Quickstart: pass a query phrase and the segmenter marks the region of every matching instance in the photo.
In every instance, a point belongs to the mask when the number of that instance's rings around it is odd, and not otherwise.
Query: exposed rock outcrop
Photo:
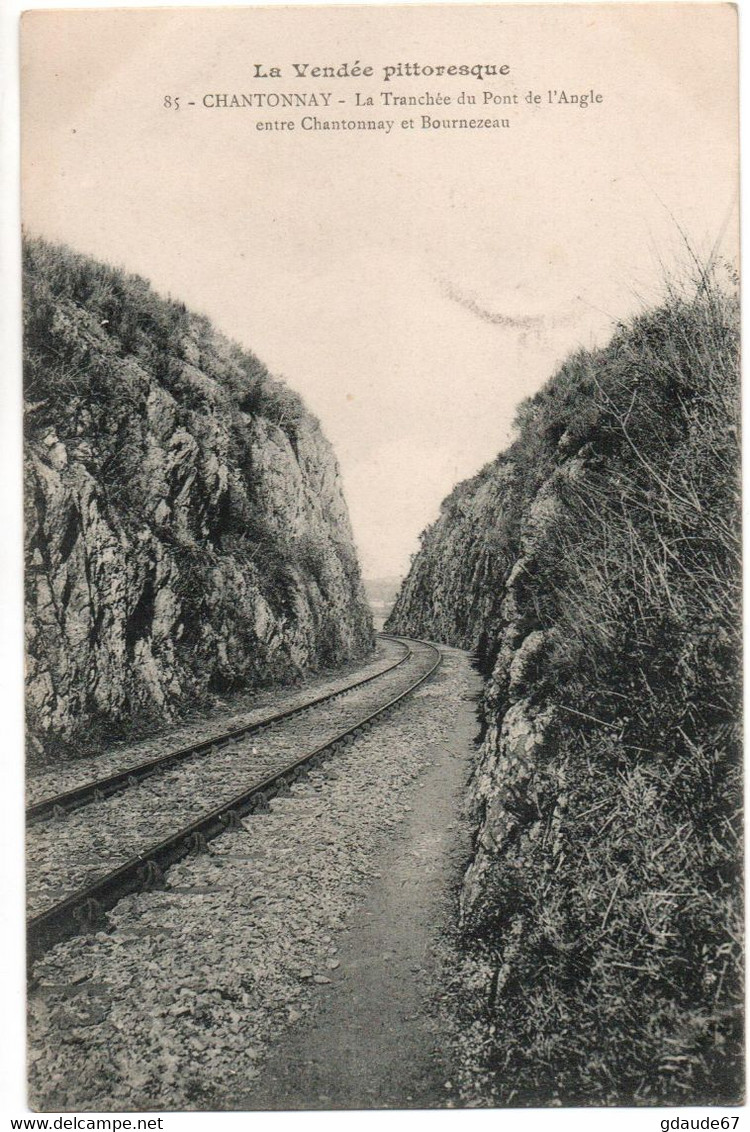
[[[456,488],[423,540],[386,628],[476,650],[485,685],[481,707],[482,743],[469,794],[476,822],[475,846],[461,898],[463,928],[495,973],[479,1010],[490,1008],[484,1041],[499,1103],[735,1103],[741,1096],[742,921],[738,849],[740,843],[738,393],[737,305],[734,297],[703,279],[694,296],[671,301],[619,330],[605,350],[574,355],[540,393],[520,408],[516,443],[475,478]]]
[[[36,240],[25,247],[26,481],[28,721],[32,737],[50,751],[98,732],[114,733],[134,717],[168,719],[211,693],[293,680],[306,670],[350,661],[372,648],[372,630],[335,457],[318,424],[295,394],[271,377],[257,359],[218,335],[207,320],[155,295],[145,282]]]
[[[412,635],[427,639],[441,640],[466,649],[482,649],[491,644],[497,632],[505,577],[512,561],[507,540],[505,505],[515,472],[512,464],[501,456],[472,479],[458,485],[443,503],[439,519],[420,536],[420,548],[401,587],[395,607],[387,623],[389,629],[399,633],[407,625]]]

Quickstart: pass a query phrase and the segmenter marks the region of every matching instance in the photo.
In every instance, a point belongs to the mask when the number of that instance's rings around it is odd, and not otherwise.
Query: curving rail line
[[[73,935],[99,928],[105,924],[104,913],[127,894],[163,887],[163,871],[187,855],[205,848],[207,841],[238,825],[242,816],[266,809],[269,799],[283,792],[307,770],[341,747],[351,744],[356,736],[370,729],[374,722],[383,718],[433,675],[441,663],[442,655],[432,644],[415,641],[435,654],[431,666],[397,695],[322,745],[292,761],[273,774],[255,782],[236,796],[89,885],[27,920],[27,951],[29,964],[55,944]],[[414,654],[407,644],[406,655],[393,665],[358,683],[363,684],[404,663]],[[335,697],[339,692],[308,703],[305,708]],[[300,709],[275,717],[284,718]]]
[[[26,825],[54,817],[62,817],[66,813],[96,801],[100,801],[143,780],[151,775],[197,755],[210,753],[215,749],[237,740],[259,732],[275,724],[344,695],[377,679],[399,667],[410,659],[411,651],[404,641],[385,634],[379,634],[402,645],[405,650],[402,657],[376,673],[297,706],[261,719],[253,723],[219,733],[210,738],[128,767],[105,778],[90,781],[80,786],[40,801],[26,808]]]

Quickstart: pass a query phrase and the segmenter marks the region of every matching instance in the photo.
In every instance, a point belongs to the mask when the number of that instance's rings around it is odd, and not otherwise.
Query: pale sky
[[[505,445],[518,400],[536,390],[571,349],[605,339],[613,324],[658,294],[663,267],[684,259],[679,227],[702,254],[736,249],[736,15],[729,5],[225,9],[35,12],[25,20],[24,218],[28,229],[146,276],[158,291],[181,298],[255,353],[304,397],[337,451],[365,576],[403,573],[422,530],[456,481],[470,476]],[[332,92],[332,109],[307,112],[326,118],[395,120],[391,133],[301,131],[302,111],[202,108],[204,93]],[[380,81],[384,64],[509,63],[509,76],[485,81],[460,77]],[[355,110],[354,91],[380,96],[385,88],[402,95],[474,93],[479,106]],[[338,63],[347,60],[375,66],[372,80],[294,79],[291,62]],[[507,115],[509,130],[403,129],[401,119]],[[527,91],[601,92],[601,105],[525,105]],[[520,105],[482,109],[485,91],[519,95]],[[258,132],[258,120],[295,119],[296,133]],[[255,62],[280,65],[282,79],[253,79]],[[163,109],[163,95],[177,93],[183,102],[178,112]]]

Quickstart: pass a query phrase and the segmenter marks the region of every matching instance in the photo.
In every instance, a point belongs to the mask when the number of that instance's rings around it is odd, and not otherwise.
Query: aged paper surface
[[[361,568],[376,614],[386,611],[444,497],[509,444],[518,403],[537,392],[571,352],[603,346],[615,330],[688,279],[697,263],[733,276],[738,256],[737,13],[731,5],[629,4],[48,10],[25,13],[22,28],[22,209],[25,234],[141,277],[157,292],[206,317],[300,395],[334,448]],[[270,991],[223,976],[243,963],[242,952],[216,959],[227,993],[203,994],[196,973],[156,950],[116,958],[101,940],[102,956],[90,971],[85,951],[76,952],[62,976],[44,968],[31,1037],[31,1103],[45,1111],[367,1107],[430,1107],[493,1104],[475,1085],[444,1081],[445,1101],[427,1092],[346,1092],[341,1103],[322,1086],[308,1096],[262,1093],[264,1059],[306,1013],[264,967]],[[101,721],[61,671],[33,685],[31,708],[42,721],[31,759],[35,774],[51,759],[69,759],[83,720],[94,729]],[[154,645],[131,644],[171,722],[181,718]],[[65,481],[72,444],[90,444],[86,417],[75,441],[63,443],[53,428],[41,437],[54,475]],[[110,721],[118,703],[114,661],[90,679],[89,693]],[[141,1018],[126,989],[136,961],[148,965]],[[172,601],[168,574],[161,574],[138,610]],[[86,598],[61,582],[49,600],[72,604],[77,619]],[[234,1019],[223,1047],[211,1041],[219,1009]],[[109,470],[114,477],[131,440],[118,431]],[[280,940],[264,940],[281,974],[288,959]],[[335,982],[338,961],[331,940],[326,974],[299,974]],[[53,989],[79,972],[92,993]],[[357,1071],[347,1049],[333,1047],[343,1075]],[[101,601],[100,626],[122,595],[108,590]],[[561,1103],[553,1088],[540,1084],[534,1104]],[[190,443],[176,427],[169,451],[188,452]],[[674,1103],[666,1093],[643,1094],[639,1103]],[[79,643],[72,629],[65,645],[72,668]],[[355,1017],[348,1041],[368,1047]],[[73,526],[59,535],[68,554],[77,537]],[[79,396],[78,374],[67,369],[71,398]],[[206,372],[198,349],[185,365]],[[694,1103],[722,1101],[697,1090]],[[180,981],[160,998],[159,982]],[[46,563],[43,541],[30,552]],[[92,287],[80,304],[99,303]],[[603,1103],[595,1091],[578,1103]],[[31,389],[32,411],[45,398]],[[51,485],[46,505],[60,503]]]
[[[571,343],[587,343],[632,306],[634,294],[647,302],[680,252],[682,229],[702,253],[736,247],[737,136],[735,14],[731,6],[657,6],[429,8],[31,12],[25,19],[23,77],[24,222],[29,228],[145,275],[156,286],[219,320],[224,333],[248,338],[270,368],[287,375],[320,415],[341,462],[369,576],[403,572],[415,531],[449,488],[496,453],[518,399],[536,389]],[[367,399],[353,384],[366,364]],[[313,72],[328,67],[345,76],[328,79]],[[326,363],[311,356],[311,334]],[[411,491],[400,491],[404,462]]]

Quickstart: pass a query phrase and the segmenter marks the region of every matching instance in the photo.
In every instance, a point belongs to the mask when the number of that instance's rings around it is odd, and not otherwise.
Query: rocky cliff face
[[[446,642],[456,647],[475,650],[483,655],[497,636],[504,581],[512,561],[509,551],[505,506],[515,473],[513,464],[502,456],[472,479],[458,485],[443,503],[438,520],[421,535],[419,551],[403,584],[387,624],[390,631],[409,633],[414,636]]]
[[[491,974],[479,1006],[490,1011],[483,1040],[499,1103],[722,1103],[741,1096],[741,906],[738,875],[740,784],[737,308],[724,291],[702,285],[691,299],[676,299],[620,331],[604,351],[577,354],[519,414],[519,439],[494,463],[452,493],[423,542],[386,628],[477,649],[486,687],[481,707],[482,743],[469,799],[477,824],[474,854],[462,888],[462,927]]]
[[[335,457],[315,420],[287,387],[273,380],[258,360],[221,337],[208,321],[154,295],[146,283],[37,240],[25,248],[26,537],[28,721],[37,746],[51,752],[96,733],[113,733],[133,718],[169,719],[212,693],[295,679],[301,672],[352,660],[372,648],[372,631]]]

